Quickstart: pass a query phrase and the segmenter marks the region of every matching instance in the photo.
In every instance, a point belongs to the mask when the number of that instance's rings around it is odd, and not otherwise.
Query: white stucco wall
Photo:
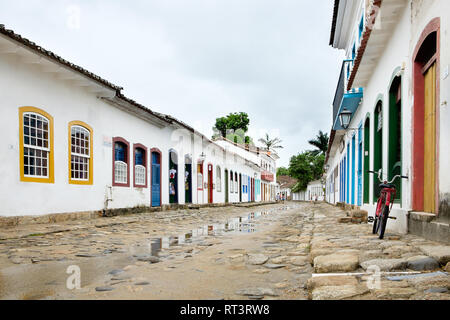
[[[119,109],[100,99],[93,93],[68,81],[60,79],[56,74],[43,72],[39,65],[27,64],[13,54],[0,56],[0,73],[6,76],[0,77],[0,87],[9,89],[1,92],[0,107],[3,112],[0,118],[0,127],[4,138],[0,144],[0,160],[2,164],[0,171],[2,177],[0,197],[0,216],[37,215],[53,213],[95,211],[104,209],[106,197],[113,197],[106,208],[111,209],[151,205],[150,171],[151,163],[150,149],[157,148],[162,152],[161,170],[162,174],[161,186],[162,204],[169,204],[169,150],[174,149],[178,154],[178,199],[180,204],[185,203],[184,180],[184,156],[189,153],[192,157],[193,179],[192,178],[193,203],[208,203],[207,190],[197,191],[197,162],[203,152],[205,153],[203,182],[207,182],[207,163],[213,163],[213,183],[217,183],[216,176],[217,164],[221,168],[222,187],[220,192],[215,188],[213,194],[214,203],[221,203],[225,202],[224,170],[228,169],[243,175],[260,178],[259,170],[247,166],[241,158],[229,153],[225,153],[216,145],[208,143],[198,136],[170,125],[160,128],[146,121]],[[54,118],[54,183],[33,183],[20,181],[19,110],[23,106],[31,106],[44,110]],[[75,120],[82,121],[93,128],[93,185],[69,185],[68,152],[68,123]],[[130,143],[129,164],[133,164],[133,144],[138,143],[147,146],[147,170],[148,188],[133,188],[133,166],[130,167],[130,187],[112,187],[112,167],[113,147],[111,142],[113,137],[122,137]],[[229,202],[239,202],[239,193],[230,194]],[[179,136],[185,136],[183,143],[179,142]],[[247,195],[243,194],[242,201],[248,201]]]
[[[382,95],[383,105],[383,173],[387,173],[389,129],[388,97],[390,81],[396,68],[403,67],[402,73],[402,158],[403,174],[412,177],[412,112],[414,103],[413,88],[413,54],[420,37],[426,26],[436,17],[440,17],[440,75],[439,73],[440,99],[437,107],[438,119],[439,156],[438,160],[439,174],[439,194],[441,205],[446,201],[450,201],[450,143],[448,137],[450,133],[449,121],[450,115],[448,103],[450,92],[450,82],[448,72],[450,61],[450,53],[448,49],[450,20],[450,2],[443,0],[420,1],[410,0],[399,15],[395,28],[391,30],[392,35],[375,67],[367,84],[364,88],[364,98],[353,118],[350,127],[357,128],[364,123],[365,117],[369,112],[371,129],[370,140],[370,152],[373,156],[374,146],[374,110],[378,96]],[[388,228],[402,233],[407,232],[407,214],[412,208],[412,190],[411,179],[402,181],[402,203],[394,205],[392,213],[398,220],[388,222]],[[342,154],[338,152],[330,157],[328,163],[330,167],[327,174],[328,185],[332,177],[332,173],[347,151],[346,147]],[[373,191],[373,183],[370,182],[370,203],[362,206],[362,208],[368,210],[370,215],[374,215],[375,209]],[[373,157],[370,157],[370,169],[374,168]],[[346,145],[351,138],[350,132],[345,140]],[[352,167],[350,156],[350,168]],[[359,167],[356,162],[355,168]]]

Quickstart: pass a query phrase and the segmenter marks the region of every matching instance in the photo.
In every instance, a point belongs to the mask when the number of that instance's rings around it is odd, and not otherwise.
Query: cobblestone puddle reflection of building
[[[168,236],[152,239],[149,246],[151,255],[157,257],[162,250],[181,245],[199,242],[208,237],[221,236],[225,234],[240,233],[253,233],[258,231],[257,225],[257,221],[266,216],[278,212],[294,209],[298,206],[285,206],[283,207],[277,208],[265,211],[248,213],[248,215],[229,219],[224,223],[209,224],[192,230],[186,233],[175,236]]]

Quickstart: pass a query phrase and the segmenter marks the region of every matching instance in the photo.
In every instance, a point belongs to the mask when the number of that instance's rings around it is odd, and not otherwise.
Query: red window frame
[[[148,188],[148,176],[149,178],[148,171],[148,158],[147,153],[148,155],[148,150],[146,146],[142,144],[138,143],[134,144],[133,145],[133,184],[134,188]],[[136,167],[135,163],[136,159],[135,160],[136,154],[136,150],[141,148],[144,152],[143,157],[143,165],[145,168],[145,175],[146,173],[145,181],[145,185],[136,185],[136,181],[135,168]]]
[[[117,187],[130,187],[130,163],[129,159],[130,143],[125,139],[121,137],[114,137],[112,140],[112,186]],[[120,142],[126,145],[126,154],[125,158],[127,166],[127,182],[126,184],[118,183],[115,182],[115,144],[116,142]]]

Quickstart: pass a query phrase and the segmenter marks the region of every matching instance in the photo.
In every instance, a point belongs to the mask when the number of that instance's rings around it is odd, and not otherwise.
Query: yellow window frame
[[[78,185],[93,185],[93,129],[87,124],[81,121],[71,121],[68,125],[68,174],[69,184]],[[71,167],[72,147],[71,131],[73,126],[79,126],[89,131],[90,135],[89,148],[90,148],[89,169],[89,176],[88,180],[77,180],[71,178]]]
[[[19,131],[20,161],[20,181],[23,182],[46,183],[54,183],[54,132],[53,117],[49,114],[43,110],[35,107],[26,106],[19,108]],[[49,166],[48,171],[48,178],[29,177],[25,176],[24,171],[24,130],[23,119],[25,113],[34,113],[42,116],[49,120],[49,153],[48,162]]]

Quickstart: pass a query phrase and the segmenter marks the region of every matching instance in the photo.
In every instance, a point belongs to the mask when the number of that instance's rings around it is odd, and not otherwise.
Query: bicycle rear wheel
[[[379,219],[379,224],[378,231],[379,239],[383,239],[384,237],[386,227],[389,213],[389,207],[385,206],[383,209],[382,214]]]

